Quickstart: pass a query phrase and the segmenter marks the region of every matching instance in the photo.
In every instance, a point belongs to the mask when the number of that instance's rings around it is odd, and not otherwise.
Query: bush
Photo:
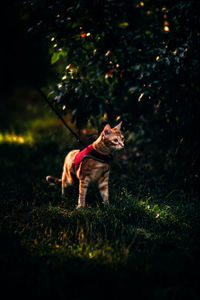
[[[60,0],[47,2],[24,1],[19,4],[21,22],[27,30],[27,35],[29,39],[39,37],[41,49],[47,49],[46,58],[51,57],[51,63],[54,71],[54,79],[46,88],[51,94],[52,100],[62,113],[71,112],[72,120],[76,122],[76,126],[80,129],[90,122],[91,127],[101,127],[103,122],[109,122],[114,125],[120,119],[124,121],[124,128],[129,131],[129,136],[139,149],[145,154],[146,160],[151,162],[157,172],[168,172],[181,182],[199,186],[199,171],[197,167],[199,160],[199,133],[200,129],[199,118],[199,56],[199,7],[197,1],[172,1],[168,0],[154,1],[146,0],[142,2],[128,0],[124,1],[89,1],[85,0],[67,1]]]

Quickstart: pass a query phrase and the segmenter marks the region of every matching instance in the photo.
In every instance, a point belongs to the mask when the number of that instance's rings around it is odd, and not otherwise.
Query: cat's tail
[[[49,185],[53,186],[57,183],[62,182],[62,179],[57,178],[50,176],[46,176],[46,180],[49,184]]]

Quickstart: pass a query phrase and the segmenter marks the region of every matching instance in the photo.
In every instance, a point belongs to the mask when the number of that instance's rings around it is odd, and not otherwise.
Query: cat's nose
[[[122,143],[120,144],[123,149],[124,147],[124,143]]]

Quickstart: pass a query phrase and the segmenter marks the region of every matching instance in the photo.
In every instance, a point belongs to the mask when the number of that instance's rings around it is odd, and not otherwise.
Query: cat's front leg
[[[79,180],[79,195],[78,204],[77,208],[84,207],[85,207],[85,199],[88,187],[90,180],[86,177],[85,179]]]
[[[109,196],[108,185],[109,176],[109,172],[107,172],[104,176],[99,179],[98,184],[99,190],[103,200],[103,204],[106,205],[110,204],[109,203],[109,199],[108,201]]]

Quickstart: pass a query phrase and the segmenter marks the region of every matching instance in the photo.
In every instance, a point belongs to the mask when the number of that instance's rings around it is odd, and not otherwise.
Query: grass
[[[43,129],[29,142],[19,143],[18,139],[6,140],[2,139],[0,144],[1,170],[1,221],[0,225],[1,243],[1,259],[3,283],[2,294],[5,288],[7,299],[12,293],[23,298],[31,296],[37,299],[95,299],[107,298],[114,299],[128,298],[139,299],[199,299],[197,274],[198,270],[199,236],[199,197],[195,193],[182,191],[163,177],[154,177],[142,171],[140,161],[134,160],[130,165],[120,160],[120,155],[116,157],[112,167],[110,186],[110,206],[103,208],[99,194],[95,186],[90,187],[87,197],[88,208],[76,210],[78,192],[76,188],[68,188],[65,199],[61,198],[60,187],[49,187],[45,181],[46,175],[60,176],[64,157],[67,151],[73,148],[74,144],[65,143],[62,129],[56,126],[50,134]]]

